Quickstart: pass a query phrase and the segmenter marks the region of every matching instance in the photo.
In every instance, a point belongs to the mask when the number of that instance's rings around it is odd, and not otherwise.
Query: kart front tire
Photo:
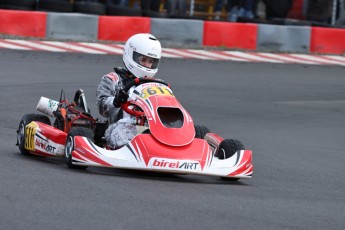
[[[227,159],[234,155],[237,151],[246,149],[245,148],[245,147],[241,142],[241,141],[234,139],[228,139],[224,140],[220,143],[217,155],[219,159]],[[220,177],[221,180],[227,181],[234,182],[239,180],[239,178],[224,177]]]
[[[239,140],[233,139],[226,139],[221,142],[219,146],[218,153],[217,155],[219,159],[227,159],[234,155],[238,150],[244,150],[245,148],[245,147]]]
[[[206,134],[211,132],[207,127],[199,125],[195,125],[194,128],[195,126],[195,138],[197,138],[204,139],[204,138]]]
[[[36,121],[41,122],[46,124],[51,125],[51,123],[49,117],[45,115],[41,114],[25,114],[22,118],[19,124],[19,126],[17,132],[17,144],[22,155],[27,155],[31,153],[29,151],[25,149],[25,146],[26,126],[33,121]]]
[[[73,127],[68,134],[66,141],[65,148],[65,155],[67,167],[71,169],[86,169],[87,167],[88,166],[84,166],[74,165],[72,162],[72,152],[74,149],[74,137],[77,136],[83,136],[88,138],[92,140],[93,142],[94,136],[94,135],[92,131],[88,128],[78,127]]]

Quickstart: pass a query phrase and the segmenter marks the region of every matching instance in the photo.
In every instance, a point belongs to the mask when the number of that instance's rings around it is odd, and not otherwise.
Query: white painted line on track
[[[345,63],[345,56],[341,56],[327,55],[322,55],[320,56],[324,56],[333,60],[342,61],[340,62]]]
[[[66,52],[66,50],[57,48],[43,44],[38,43],[30,41],[22,40],[18,40],[6,39],[6,41],[8,41],[21,45],[23,45],[35,48],[42,50],[56,52]]]
[[[329,58],[324,56],[319,55],[317,56],[313,56],[318,58],[322,60],[323,60],[324,63],[327,64],[340,65],[345,66],[345,60],[343,61],[332,59]]]
[[[263,53],[258,53],[264,56],[271,57],[271,58],[284,61],[288,63],[292,63],[307,64],[318,65],[318,63],[309,61],[306,61],[290,57],[287,57],[279,54]]]
[[[121,48],[123,51],[124,46],[125,45],[119,44],[113,44],[113,46]]]
[[[290,56],[298,57],[309,60],[318,62],[324,64],[330,64],[345,65],[345,64],[337,61],[333,61],[325,59],[319,58],[316,56],[309,55],[303,54],[290,54]]]
[[[26,47],[14,45],[15,44],[11,44],[0,41],[0,47],[9,49],[24,50],[31,50],[31,49]]]
[[[188,49],[188,51],[197,54],[199,54],[212,57],[213,58],[215,58],[219,60],[224,60],[241,61],[248,62],[248,60],[246,59],[233,57],[225,55],[223,55],[219,53],[214,53],[210,51],[200,50],[196,50]]]
[[[182,58],[184,57],[180,56],[168,53],[166,51],[162,50],[162,55],[163,57],[172,58]]]
[[[261,62],[267,62],[280,63],[284,63],[283,61],[271,59],[267,58],[259,57],[255,55],[241,52],[237,51],[223,51],[226,53],[243,58],[245,58],[255,60]]]
[[[163,49],[173,54],[179,55],[183,57],[194,58],[208,60],[216,60],[216,59],[203,56],[201,56],[199,55],[186,52],[185,52],[182,50],[178,50],[167,48]]]
[[[113,46],[101,44],[95,43],[91,43],[81,42],[78,44],[80,44],[90,47],[90,48],[94,48],[102,50],[105,52],[110,52],[118,54],[122,54],[123,53],[123,49],[113,47]]]
[[[78,45],[74,45],[67,43],[51,41],[44,41],[45,44],[52,44],[52,45],[67,49],[79,51],[84,53],[101,54],[108,54],[105,52],[99,51],[83,47],[77,46]]]

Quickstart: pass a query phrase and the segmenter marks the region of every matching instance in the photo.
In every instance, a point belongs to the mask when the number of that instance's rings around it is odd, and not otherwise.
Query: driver
[[[152,34],[136,34],[128,39],[124,47],[123,58],[124,68],[118,67],[114,68],[114,72],[111,72],[103,76],[99,85],[98,86],[96,95],[97,97],[97,103],[100,114],[108,119],[109,125],[105,133],[105,138],[108,146],[112,148],[119,148],[125,145],[137,135],[137,131],[133,121],[133,117],[124,112],[120,109],[121,105],[127,101],[129,95],[123,89],[133,78],[154,77],[158,70],[158,66],[161,56],[161,44]]]

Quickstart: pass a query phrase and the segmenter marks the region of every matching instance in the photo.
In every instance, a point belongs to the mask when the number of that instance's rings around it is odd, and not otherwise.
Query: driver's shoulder
[[[122,80],[127,78],[125,77],[130,73],[123,68],[121,67],[115,67],[113,72],[107,73],[109,74],[104,75],[104,77],[108,78],[114,82],[124,81]]]
[[[109,79],[110,80],[115,83],[119,81],[120,80],[120,76],[115,72],[111,72],[109,73],[104,75],[103,78]]]

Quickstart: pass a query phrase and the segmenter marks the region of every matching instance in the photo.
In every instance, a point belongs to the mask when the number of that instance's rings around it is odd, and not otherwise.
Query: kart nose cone
[[[184,109],[176,99],[175,97],[158,97],[160,96],[150,98],[150,102],[153,108],[157,108],[155,110],[145,111],[148,116],[147,116],[150,129],[151,133],[156,139],[162,143],[172,146],[183,146],[188,144],[192,142],[195,136],[195,132],[194,125],[193,121],[191,117]]]

